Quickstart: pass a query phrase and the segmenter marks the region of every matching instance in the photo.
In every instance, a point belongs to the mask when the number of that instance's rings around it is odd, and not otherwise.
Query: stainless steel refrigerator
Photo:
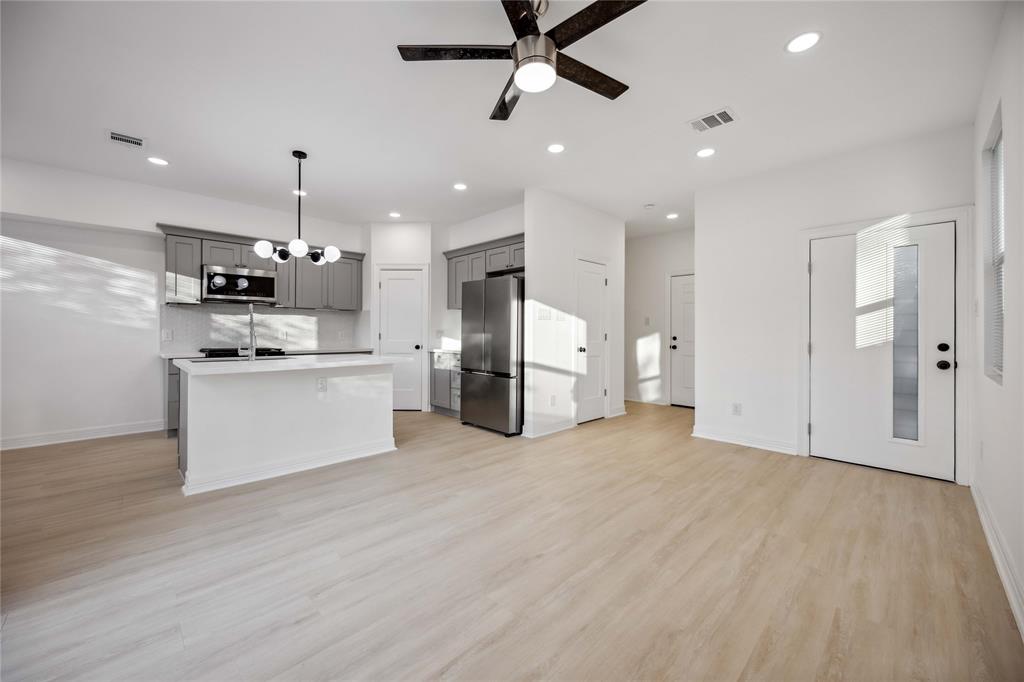
[[[523,420],[522,316],[524,290],[522,277],[509,275],[464,282],[462,295],[461,422],[498,431],[510,436],[521,433]]]

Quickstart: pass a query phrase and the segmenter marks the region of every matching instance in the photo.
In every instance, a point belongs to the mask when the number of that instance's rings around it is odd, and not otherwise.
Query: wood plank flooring
[[[397,452],[238,488],[185,498],[180,494],[173,441],[150,434],[4,452],[2,456],[2,676],[5,681],[46,679],[462,679],[907,680],[1024,680],[1024,650],[966,487],[834,462],[782,455],[691,438],[692,411],[629,403],[627,415],[538,440],[506,439],[433,414],[396,413]]]

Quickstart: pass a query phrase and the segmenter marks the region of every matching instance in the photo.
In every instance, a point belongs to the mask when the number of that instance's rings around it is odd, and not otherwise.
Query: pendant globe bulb
[[[269,258],[273,255],[274,249],[273,245],[270,241],[264,240],[259,240],[254,244],[253,251],[259,257],[264,259]]]
[[[340,250],[336,246],[330,245],[325,248],[323,253],[325,258],[328,263],[333,263],[340,259],[341,255]]]
[[[277,263],[284,263],[288,261],[291,255],[287,249],[283,248],[279,248],[274,251],[272,255],[272,259]]]
[[[292,255],[298,258],[306,256],[309,251],[308,245],[304,240],[297,238],[290,241],[287,248]]]

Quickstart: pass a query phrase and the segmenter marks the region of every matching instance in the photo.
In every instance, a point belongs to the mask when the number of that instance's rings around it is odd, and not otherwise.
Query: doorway
[[[694,339],[695,323],[695,280],[694,275],[677,275],[670,278],[670,329],[669,350],[670,372],[670,403],[676,406],[695,407],[695,344]]]
[[[576,424],[605,417],[607,392],[606,379],[607,342],[606,317],[607,270],[604,264],[578,259],[576,266],[576,284],[577,288],[575,340],[577,344],[574,364],[575,384]]]
[[[810,376],[809,454],[815,456],[948,480],[955,480],[955,309],[956,303],[955,222],[909,226],[879,224],[852,234],[810,239],[810,335],[808,348]]]
[[[424,283],[426,278],[423,269],[392,269],[384,268],[379,271],[379,329],[378,333],[379,351],[382,355],[407,357],[410,361],[395,363],[393,373],[394,378],[393,389],[394,395],[393,410],[421,410],[424,404],[423,395],[426,351],[423,347],[425,336],[425,322],[426,300]]]

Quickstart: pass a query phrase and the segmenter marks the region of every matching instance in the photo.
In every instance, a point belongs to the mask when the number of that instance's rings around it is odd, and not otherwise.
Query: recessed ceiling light
[[[670,213],[666,215],[666,218],[670,220],[674,220],[678,218],[680,216],[676,213]]]
[[[707,158],[716,154],[715,149],[711,148],[706,148],[699,150],[695,155],[700,158]]]
[[[401,214],[399,212],[393,211],[389,213],[389,217],[394,218],[400,218]]]
[[[816,32],[808,32],[799,35],[790,40],[786,46],[786,50],[791,53],[801,53],[815,46],[820,40],[820,33]]]
[[[654,208],[656,204],[652,203],[646,203],[648,204],[644,204],[643,208],[646,210],[650,210]]]
[[[565,149],[565,145],[558,143],[548,145],[547,149],[550,153],[557,154],[562,153]]]
[[[467,185],[461,182],[458,182],[453,185],[454,189],[458,191],[464,191],[467,189]]]
[[[147,160],[151,163],[155,165],[161,166],[165,166],[169,165],[169,162],[161,158],[157,157],[148,157]]]
[[[307,196],[307,192],[303,190],[301,190],[295,189],[297,190],[292,190],[292,193],[297,196],[303,197]]]

